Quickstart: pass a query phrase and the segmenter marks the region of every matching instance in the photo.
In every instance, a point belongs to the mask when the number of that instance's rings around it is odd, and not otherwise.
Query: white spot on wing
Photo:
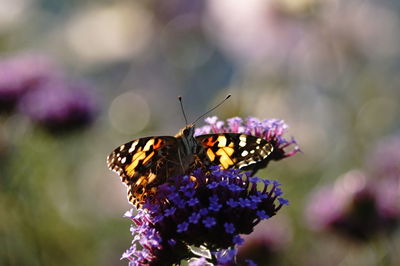
[[[149,139],[143,149],[145,151],[151,150],[149,149],[153,146],[154,142],[154,139]]]
[[[126,157],[124,157],[121,159],[121,163],[124,164],[126,161]]]
[[[241,156],[245,157],[246,156],[248,155],[248,151],[246,150],[244,150],[241,154]]]
[[[246,135],[243,134],[239,136],[239,141],[240,139],[239,145],[240,147],[244,147],[246,146],[246,142],[247,138]]]
[[[138,143],[138,141],[134,141],[136,142],[133,142],[129,150],[127,151],[130,153],[132,153],[135,149],[135,148]]]

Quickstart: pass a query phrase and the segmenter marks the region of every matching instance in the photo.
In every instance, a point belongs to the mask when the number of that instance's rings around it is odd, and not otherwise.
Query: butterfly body
[[[236,133],[225,133],[194,136],[194,125],[186,125],[175,137],[170,136],[148,137],[137,139],[129,142],[117,148],[108,156],[107,160],[109,168],[119,174],[122,180],[128,187],[128,195],[129,201],[138,206],[148,197],[153,195],[156,191],[158,186],[168,181],[168,177],[190,174],[194,169],[201,168],[207,169],[213,165],[220,166],[225,169],[232,168],[245,169],[249,169],[255,172],[265,161],[268,156],[273,150],[273,146],[264,139],[244,134]]]

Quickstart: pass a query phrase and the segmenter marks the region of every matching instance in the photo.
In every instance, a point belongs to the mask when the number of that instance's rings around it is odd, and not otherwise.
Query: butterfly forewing
[[[120,146],[113,151],[107,158],[108,167],[119,174],[122,181],[128,186],[128,198],[130,202],[137,206],[143,202],[145,198],[151,195],[155,192],[157,186],[165,182],[169,176],[179,174],[179,167],[180,163],[177,156],[180,143],[179,139],[171,136],[162,136],[160,137],[149,137],[137,139]]]
[[[249,135],[236,133],[223,133],[217,134],[202,135],[195,138],[204,149],[204,152],[210,161],[215,165],[221,165],[224,169],[231,168],[236,168],[240,169],[253,170],[253,174],[257,171],[273,150],[273,146],[269,142],[264,139]]]

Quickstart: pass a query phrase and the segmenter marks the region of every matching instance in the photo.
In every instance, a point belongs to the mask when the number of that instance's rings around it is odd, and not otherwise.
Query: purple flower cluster
[[[206,257],[207,261],[221,265],[232,265],[236,253],[235,246],[242,244],[243,240],[239,234],[250,234],[256,224],[275,215],[282,206],[288,204],[287,200],[281,198],[282,193],[279,182],[257,178],[233,169],[223,170],[218,167],[212,167],[208,173],[196,169],[191,176],[180,176],[171,178],[169,183],[164,184],[159,187],[153,199],[144,203],[136,216],[129,215],[135,225],[132,230],[134,236],[133,245],[123,256],[131,261],[133,265],[166,265],[179,262],[183,259]],[[209,257],[197,254],[191,247],[201,247],[210,251]],[[136,245],[141,245],[140,251]]]
[[[25,56],[19,56],[14,58],[10,58],[0,61],[0,111],[4,112],[8,112],[15,108],[20,98],[28,91],[38,87],[55,77],[59,77],[61,72],[57,68],[49,59],[41,56],[31,56],[27,55]]]
[[[373,238],[380,234],[386,234],[391,232],[400,226],[400,139],[398,136],[384,138],[366,154],[366,168],[362,170],[352,170],[337,179],[334,184],[325,185],[324,187],[318,188],[312,193],[306,211],[306,218],[311,229],[318,231],[327,231],[336,232],[355,240],[360,240],[365,241]]]
[[[49,58],[29,55],[24,55],[11,58],[0,61],[0,111],[5,112],[9,112],[16,109],[24,114],[37,124],[54,132],[61,132],[87,125],[93,120],[96,109],[91,88],[88,84],[77,82],[71,82],[64,79],[62,72]]]
[[[251,173],[233,169],[223,170],[216,166],[208,169],[198,169],[187,175],[168,178],[167,183],[160,185],[154,195],[146,199],[136,215],[130,212],[128,216],[134,222],[131,231],[134,236],[131,248],[125,252],[122,258],[128,259],[131,265],[164,265],[179,264],[181,260],[187,260],[191,266],[202,265],[236,265],[237,246],[241,245],[244,241],[240,234],[250,234],[258,223],[275,215],[283,205],[287,205],[288,201],[281,197],[282,193],[279,182],[253,177]],[[267,120],[261,121],[254,118],[243,120],[239,118],[232,118],[227,120],[227,127],[224,122],[212,117],[205,120],[209,124],[196,130],[196,135],[214,133],[243,133],[263,138],[273,145],[274,150],[270,155],[264,166],[271,160],[280,160],[295,154],[300,150],[294,140],[287,141],[283,136],[288,126],[281,120]],[[243,260],[249,265],[256,265],[251,260]],[[294,147],[287,151],[288,146]]]
[[[93,94],[90,85],[85,83],[69,82],[61,80],[55,80],[42,85],[40,89],[29,91],[21,100],[19,106],[20,111],[27,115],[34,122],[44,127],[52,132],[67,132],[73,129],[78,129],[91,123],[94,118],[96,107]]]
[[[311,195],[309,203],[306,210],[306,218],[311,229],[318,231],[326,230],[339,233],[355,240],[368,240],[375,236],[379,233],[390,232],[396,228],[400,221],[400,182],[392,179],[367,179],[366,175],[360,171],[354,170],[345,174],[337,180],[334,185],[329,185],[318,189]]]
[[[129,211],[125,214],[125,217],[129,218],[133,221],[134,225],[131,225],[131,232],[134,237],[131,247],[123,253],[121,259],[129,259],[129,266],[152,265],[170,265],[177,261],[179,262],[181,258],[189,257],[190,251],[187,246],[182,243],[176,242],[172,239],[164,240],[161,237],[159,232],[155,229],[155,225],[153,220],[147,211],[143,209],[139,209],[137,213],[133,215],[133,210]]]
[[[243,120],[242,118],[238,117],[229,118],[225,121],[218,120],[216,116],[205,118],[205,121],[208,125],[203,126],[196,129],[195,135],[198,135],[214,133],[242,133],[263,138],[270,142],[273,146],[273,151],[269,156],[267,161],[265,162],[265,166],[272,160],[277,161],[294,155],[300,151],[299,147],[294,139],[288,140],[283,137],[284,133],[286,133],[288,126],[283,120],[273,119],[260,120],[253,117],[249,117]],[[291,146],[294,148],[288,151],[285,150]]]

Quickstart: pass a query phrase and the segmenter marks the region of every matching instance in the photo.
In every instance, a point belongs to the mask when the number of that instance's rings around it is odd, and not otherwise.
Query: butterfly
[[[158,186],[167,182],[169,177],[189,174],[194,170],[200,168],[207,170],[211,166],[219,166],[224,169],[233,168],[251,170],[253,175],[259,169],[266,166],[270,155],[273,150],[273,145],[265,139],[240,133],[224,133],[195,136],[195,129],[194,125],[199,119],[217,108],[232,95],[227,95],[227,97],[217,105],[199,117],[193,123],[188,124],[181,97],[179,99],[186,126],[174,136],[164,136],[139,138],[122,145],[114,150],[107,158],[107,163],[109,168],[119,174],[123,183],[128,186],[128,201],[139,208],[143,202],[154,195]]]
[[[158,186],[167,182],[169,177],[187,174],[189,174],[195,169],[200,168],[207,169],[211,166],[219,166],[224,169],[233,168],[247,170],[251,170],[253,174],[259,169],[265,167],[269,155],[273,150],[273,145],[266,140],[258,137],[239,133],[228,133],[210,134],[194,136],[195,128],[192,123],[180,130],[180,132],[174,136],[164,136],[139,138],[122,145],[114,150],[107,158],[108,167],[120,175],[122,182],[126,184],[128,188],[128,199],[133,205],[140,206],[148,197],[152,197],[156,191]]]

